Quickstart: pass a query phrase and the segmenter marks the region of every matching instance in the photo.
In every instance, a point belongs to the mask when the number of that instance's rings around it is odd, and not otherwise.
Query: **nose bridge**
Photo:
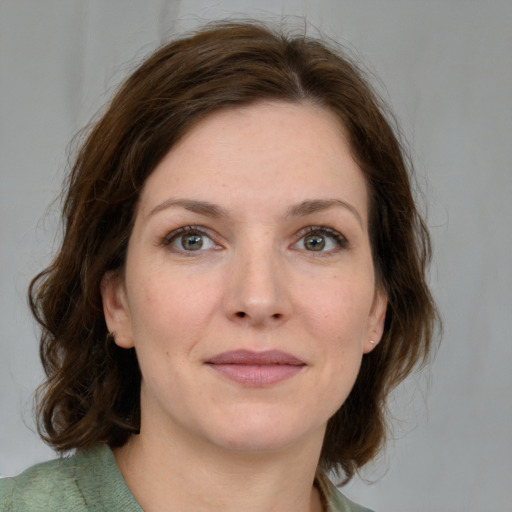
[[[289,309],[288,299],[284,284],[283,267],[279,252],[274,246],[274,242],[262,233],[255,238],[239,245],[234,255],[230,271],[229,313],[232,318],[245,319],[244,321],[259,324],[281,320],[287,316]]]

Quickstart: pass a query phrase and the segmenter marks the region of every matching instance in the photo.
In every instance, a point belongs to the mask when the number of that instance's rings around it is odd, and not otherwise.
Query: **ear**
[[[102,277],[100,288],[102,299],[104,315],[108,330],[113,334],[114,340],[117,345],[123,348],[131,348],[134,346],[132,333],[130,312],[128,306],[124,281],[119,271],[109,271]]]
[[[381,285],[377,284],[375,290],[374,298],[368,319],[368,325],[366,337],[363,347],[363,353],[369,353],[375,348],[380,341],[383,334],[387,307],[387,294]]]

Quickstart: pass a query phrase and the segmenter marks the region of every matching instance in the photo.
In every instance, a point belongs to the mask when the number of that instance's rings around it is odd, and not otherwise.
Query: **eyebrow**
[[[166,200],[156,206],[149,212],[147,216],[150,217],[165,209],[173,207],[180,207],[192,212],[206,216],[215,218],[220,217],[227,216],[227,212],[219,206],[209,202],[189,199],[175,199],[171,198],[171,199]]]
[[[192,212],[202,215],[215,218],[227,217],[228,213],[223,208],[216,204],[205,201],[186,199],[178,199],[170,198],[157,205],[148,213],[147,217],[150,217],[166,209],[173,207],[180,207]],[[339,199],[317,199],[313,200],[306,200],[296,205],[290,207],[285,216],[305,216],[335,207],[341,207],[350,211],[356,218],[363,228],[363,221],[361,216],[355,207],[349,203]]]
[[[290,207],[287,213],[287,216],[304,216],[321,211],[323,211],[335,207],[341,207],[350,211],[356,218],[361,226],[363,228],[363,221],[361,216],[357,209],[351,204],[339,199],[317,199],[313,200],[306,200],[297,205]]]

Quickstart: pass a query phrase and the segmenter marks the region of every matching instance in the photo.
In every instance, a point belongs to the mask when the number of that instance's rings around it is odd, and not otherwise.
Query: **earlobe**
[[[113,341],[119,346],[123,348],[133,348],[133,342],[129,311],[127,304],[124,284],[121,277],[117,271],[109,271],[102,277],[100,288],[102,300],[104,315],[108,330],[112,334]]]
[[[387,306],[387,294],[381,286],[377,286],[369,317],[368,325],[367,338],[364,343],[363,353],[370,353],[379,343],[382,337],[384,329]]]

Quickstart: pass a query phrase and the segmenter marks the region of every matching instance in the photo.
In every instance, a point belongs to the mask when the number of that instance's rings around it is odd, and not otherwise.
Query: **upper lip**
[[[296,357],[283,351],[275,350],[271,350],[259,352],[255,352],[248,350],[235,350],[219,354],[207,360],[206,363],[208,364],[229,365],[285,365],[302,366],[306,364]]]

